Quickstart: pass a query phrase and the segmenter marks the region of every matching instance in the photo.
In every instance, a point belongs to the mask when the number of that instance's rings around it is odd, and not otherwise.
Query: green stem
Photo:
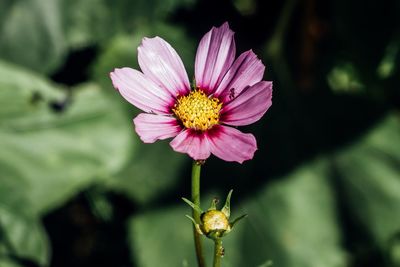
[[[202,162],[196,161],[194,161],[192,167],[192,202],[196,205],[200,207],[200,176],[201,166]],[[205,267],[205,262],[203,254],[202,247],[201,236],[193,226],[194,240],[197,259],[198,265],[200,267]],[[194,209],[193,210],[193,218],[195,219],[196,223],[200,224],[200,213]]]
[[[215,242],[214,254],[214,258],[213,267],[220,267],[221,265],[221,260],[224,254],[224,249],[222,245],[222,240],[221,238],[217,238],[213,241]]]

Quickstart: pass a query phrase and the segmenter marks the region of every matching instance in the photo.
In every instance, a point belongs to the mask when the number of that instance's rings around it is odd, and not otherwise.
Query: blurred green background
[[[226,255],[223,267],[263,267],[271,260],[276,267],[339,267],[400,266],[400,15],[400,1],[346,0],[319,1],[315,0],[218,0],[0,0],[0,267],[50,267],[95,266],[132,267],[195,266],[190,222],[183,216],[191,211],[179,198],[190,195],[190,159],[185,155],[174,153],[166,141],[144,145],[132,128],[132,119],[139,111],[126,103],[112,87],[108,74],[113,68],[127,66],[137,68],[137,47],[143,37],[161,36],[179,52],[190,77],[193,73],[194,56],[199,40],[212,27],[227,21],[235,32],[238,54],[251,48],[261,57],[266,67],[265,79],[274,81],[273,106],[260,121],[241,130],[255,134],[259,148],[253,160],[240,164],[227,162],[211,157],[202,169],[203,209],[214,196],[225,197],[230,188],[234,189],[232,201],[234,217],[246,213],[250,215],[225,240]],[[212,248],[212,241],[206,240],[208,254]]]

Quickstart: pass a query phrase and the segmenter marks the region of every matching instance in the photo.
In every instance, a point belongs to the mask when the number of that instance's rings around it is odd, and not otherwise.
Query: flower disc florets
[[[192,91],[187,95],[178,97],[177,101],[172,109],[172,110],[175,115],[182,123],[186,128],[190,128],[196,130],[204,131],[210,129],[215,125],[219,123],[219,115],[222,105],[218,98],[209,97],[202,91],[198,89]]]

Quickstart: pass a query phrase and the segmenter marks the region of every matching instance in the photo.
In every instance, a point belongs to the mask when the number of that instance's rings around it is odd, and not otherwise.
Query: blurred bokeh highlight
[[[134,267],[195,266],[191,223],[185,216],[191,209],[179,198],[190,195],[190,158],[172,151],[167,141],[144,145],[133,130],[132,119],[139,111],[124,101],[111,85],[108,73],[116,67],[137,67],[137,48],[143,37],[160,36],[169,42],[182,58],[188,73],[192,77],[195,52],[200,38],[212,27],[228,21],[234,31],[238,54],[252,48],[266,66],[266,79],[274,82],[273,105],[261,121],[240,130],[255,133],[259,146],[254,159],[243,164],[230,163],[211,157],[203,168],[202,179],[203,207],[216,195],[223,199],[233,187],[232,206],[233,218],[246,212],[249,216],[224,240],[226,252],[223,267],[263,267],[272,265],[278,267],[400,267],[400,1],[346,0],[325,1],[309,0],[112,0],[0,0],[0,267],[89,267],[93,266]],[[206,240],[209,256],[213,242]]]

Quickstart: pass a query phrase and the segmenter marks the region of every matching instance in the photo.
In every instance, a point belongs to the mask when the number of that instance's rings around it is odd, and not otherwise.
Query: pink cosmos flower
[[[255,137],[251,134],[241,132],[233,127],[251,124],[259,120],[272,104],[272,81],[262,81],[265,67],[252,50],[244,52],[235,60],[236,51],[234,38],[234,32],[230,30],[228,22],[217,28],[213,27],[201,40],[198,47],[195,62],[195,88],[191,89],[188,77],[181,59],[176,52],[166,41],[159,37],[149,38],[144,38],[138,49],[138,60],[142,72],[129,68],[115,69],[110,75],[114,86],[127,101],[145,112],[138,115],[134,120],[135,129],[143,142],[150,143],[160,140],[174,137],[170,144],[175,151],[187,154],[195,160],[205,160],[212,154],[226,161],[236,161],[240,163],[252,158],[257,148]]]

